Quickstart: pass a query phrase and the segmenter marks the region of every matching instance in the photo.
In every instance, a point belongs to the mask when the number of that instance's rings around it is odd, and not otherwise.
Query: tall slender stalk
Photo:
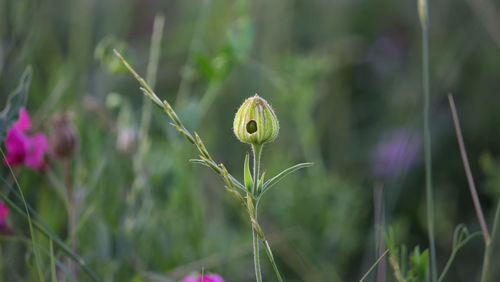
[[[262,280],[262,276],[260,263],[259,252],[260,254],[259,245],[259,236],[257,231],[253,225],[252,226],[252,234],[253,246],[254,264],[256,280],[257,282],[261,282]],[[254,216],[256,216],[257,212],[257,209],[256,212]]]
[[[260,262],[259,237],[258,233],[254,225],[252,223],[253,254],[254,256],[254,262],[256,281],[258,282],[262,281],[262,276]],[[262,149],[263,145],[252,145],[253,157],[253,185],[252,190],[254,194],[257,193],[257,183],[259,179],[260,162]],[[256,201],[254,211],[254,218],[257,222],[258,214],[258,203]]]
[[[471,195],[478,220],[480,224],[481,228],[483,234],[486,247],[490,246],[490,236],[480,203],[475,184],[470,167],[465,146],[457,113],[453,97],[450,93],[448,97],[453,119],[460,151],[461,156],[465,171],[468,182]]]
[[[434,221],[434,206],[433,199],[432,176],[431,147],[431,137],[429,121],[430,111],[430,94],[429,71],[429,55],[428,32],[429,19],[428,16],[428,7],[427,0],[418,0],[418,9],[422,33],[422,60],[423,98],[424,143],[425,165],[426,200],[427,204],[427,217],[429,240],[431,275],[431,281],[436,282],[437,278],[436,253],[435,248]]]
[[[385,222],[384,207],[383,184],[377,183],[374,187],[374,205],[375,223],[376,253],[377,257],[381,257],[385,249]],[[377,274],[376,281],[381,282],[386,281],[386,260],[382,258],[377,265]]]

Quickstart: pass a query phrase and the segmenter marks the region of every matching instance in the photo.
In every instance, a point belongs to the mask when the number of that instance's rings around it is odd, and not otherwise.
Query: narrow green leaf
[[[244,166],[244,183],[247,190],[248,191],[251,193],[253,193],[253,183],[252,176],[250,171],[249,158],[249,154],[247,153],[245,157]]]
[[[18,86],[9,96],[6,104],[4,108],[0,113],[0,144],[4,140],[10,127],[17,121],[21,108],[25,105],[27,97],[28,90],[31,79],[32,70],[30,66],[28,66],[23,73]]]
[[[266,192],[268,190],[274,185],[280,181],[286,176],[298,170],[303,168],[312,166],[315,163],[302,163],[295,165],[284,170],[280,173],[264,183],[263,188],[262,194]]]

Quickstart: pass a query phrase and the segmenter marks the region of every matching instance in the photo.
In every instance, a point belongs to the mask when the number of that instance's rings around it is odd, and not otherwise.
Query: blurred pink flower
[[[28,136],[26,132],[31,129],[31,122],[27,111],[23,108],[20,113],[19,119],[8,132],[5,142],[7,150],[6,160],[9,165],[14,166],[22,164],[26,165],[29,168],[35,170],[42,171],[44,167],[44,156],[48,149],[48,141],[46,136],[42,133],[38,133],[32,136]]]
[[[220,275],[216,274],[211,274],[209,275],[191,275],[186,277],[181,281],[184,282],[225,282],[225,281]]]
[[[14,125],[13,127],[19,128],[21,130],[25,132],[30,130],[31,128],[31,121],[28,113],[25,108],[22,108],[20,112],[19,119]]]
[[[2,202],[0,202],[0,231],[7,230],[8,230],[6,223],[6,218],[9,212],[8,207]]]

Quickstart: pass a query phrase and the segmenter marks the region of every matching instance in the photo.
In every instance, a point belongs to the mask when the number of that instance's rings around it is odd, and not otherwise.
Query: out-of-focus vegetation
[[[296,162],[311,161],[316,165],[279,183],[262,201],[259,220],[273,247],[275,259],[286,281],[358,281],[377,259],[376,216],[393,235],[388,245],[418,247],[407,263],[419,266],[428,246],[422,146],[421,41],[415,1],[284,1],[205,0],[195,1],[128,1],[0,0],[0,109],[6,104],[8,94],[15,89],[26,66],[32,65],[32,78],[26,107],[30,114],[34,131],[55,134],[59,117],[68,118],[77,133],[76,152],[68,158],[47,157],[47,168],[39,173],[20,166],[13,169],[26,200],[43,220],[85,260],[91,270],[104,281],[176,281],[193,272],[217,272],[228,281],[250,281],[254,280],[249,217],[224,189],[222,181],[206,168],[187,162],[198,155],[195,149],[169,125],[169,118],[142,96],[137,84],[111,51],[116,47],[148,81],[154,80],[156,94],[170,102],[188,128],[201,134],[214,159],[224,163],[235,177],[242,179],[244,155],[250,149],[236,139],[231,130],[234,114],[245,98],[257,93],[271,103],[280,121],[280,137],[264,148],[263,167],[269,177]],[[500,194],[500,103],[498,74],[500,69],[500,20],[495,3],[447,0],[430,2],[430,40],[431,108],[436,242],[438,269],[442,271],[452,250],[455,228],[463,222],[471,233],[480,230],[463,170],[446,94],[454,93],[471,166],[489,229]],[[8,232],[0,234],[0,281],[38,280],[28,222],[12,209],[7,218]],[[481,273],[484,245],[478,235],[459,251],[444,281],[475,281]],[[91,280],[56,245],[57,278],[67,279],[72,271],[80,282]],[[158,57],[149,58],[155,15],[163,15],[165,20]],[[15,194],[14,178],[3,163],[0,169],[3,180],[0,191],[24,207]],[[50,279],[50,242],[36,232],[45,278]],[[264,281],[274,281],[274,272],[261,253]],[[386,261],[388,281],[395,280],[388,256]],[[376,199],[382,199],[384,212],[374,210]],[[148,68],[148,60],[158,64],[157,75]],[[367,278],[375,281],[376,271]]]

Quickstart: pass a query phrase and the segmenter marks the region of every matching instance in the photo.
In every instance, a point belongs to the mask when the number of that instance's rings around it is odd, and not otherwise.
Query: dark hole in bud
[[[247,123],[246,128],[247,132],[250,134],[252,134],[256,132],[257,130],[257,124],[255,120],[251,120]]]

